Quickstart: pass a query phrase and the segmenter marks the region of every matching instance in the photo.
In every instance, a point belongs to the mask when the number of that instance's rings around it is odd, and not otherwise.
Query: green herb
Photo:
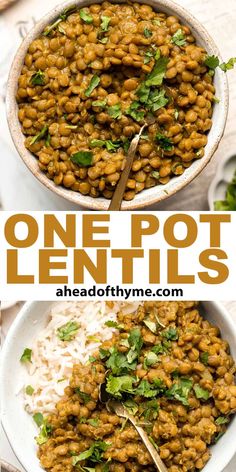
[[[108,42],[108,37],[103,37],[105,38],[99,39],[99,41],[100,43],[105,44]]]
[[[89,362],[92,363],[97,361],[97,358],[93,356],[89,356]]]
[[[231,181],[228,185],[226,191],[226,195],[225,200],[219,200],[214,202],[214,209],[217,211],[236,211],[236,170]]]
[[[30,145],[32,145],[44,138],[48,139],[48,125],[44,125],[44,126],[40,132],[35,136],[34,136],[30,142]]]
[[[199,399],[208,400],[209,398],[209,391],[205,389],[202,388],[199,384],[195,384],[193,387],[193,389],[197,398]]]
[[[158,19],[154,19],[152,20],[153,24],[154,24],[158,26],[161,26],[161,21]]]
[[[57,329],[57,337],[62,341],[70,341],[75,338],[76,335],[80,326],[79,325],[77,322],[73,321],[69,321],[69,322],[65,324],[61,327]]]
[[[47,442],[48,439],[52,432],[52,427],[44,420],[43,424],[41,428],[40,433],[36,439],[37,444],[40,445],[41,445]]]
[[[220,103],[220,99],[214,96],[213,95],[212,99],[214,103]]]
[[[92,102],[92,106],[94,106],[104,108],[106,105],[106,99],[102,100],[97,100]]]
[[[22,355],[20,359],[21,362],[31,362],[32,350],[28,348],[25,348]]]
[[[138,395],[143,396],[146,398],[150,398],[155,397],[159,394],[163,392],[165,388],[161,379],[156,379],[153,383],[149,383],[146,379],[142,379],[142,380],[138,386],[135,391],[135,395]]]
[[[165,95],[165,90],[164,89],[160,90],[150,91],[149,97],[147,103],[148,108],[153,112],[155,112],[159,109],[163,107],[167,104],[169,100]]]
[[[176,328],[172,327],[171,327],[167,330],[162,332],[162,333],[160,334],[168,340],[174,341],[178,340],[178,332]]]
[[[144,360],[144,368],[147,369],[148,367],[153,365],[157,363],[158,361],[159,360],[157,355],[152,351],[151,351],[147,353]]]
[[[152,177],[153,177],[157,180],[159,180],[160,176],[159,172],[157,171],[152,171],[151,173]]]
[[[176,109],[175,108],[174,115],[175,120],[177,120],[179,115],[179,111]]]
[[[224,62],[218,66],[225,72],[228,72],[226,71],[233,69],[236,62],[236,57],[232,57],[234,58],[230,58],[227,62]]]
[[[38,427],[41,427],[43,423],[44,419],[42,413],[35,413],[33,416],[33,420],[34,420]]]
[[[145,51],[144,60],[144,64],[148,64],[153,57],[154,56],[153,51],[147,51],[146,53]]]
[[[72,463],[73,466],[76,466],[78,462],[88,459],[93,462],[97,463],[102,462],[103,453],[108,449],[110,445],[109,443],[99,440],[94,442],[90,448],[76,456],[73,456]]]
[[[70,14],[74,13],[77,9],[76,6],[72,6],[70,7],[69,7],[63,11],[55,22],[47,27],[44,32],[43,34],[44,36],[48,36],[52,31],[58,27],[61,22],[66,20]],[[63,33],[64,35],[64,30]]]
[[[118,398],[122,398],[122,393],[133,393],[133,384],[135,380],[135,379],[129,375],[125,375],[117,377],[112,376],[111,373],[108,377],[106,387],[106,391],[112,395]]]
[[[182,30],[180,29],[179,28],[173,36],[172,35],[171,42],[180,47],[185,46],[187,44],[185,36]]]
[[[107,16],[101,16],[101,21],[102,19],[101,25],[101,29],[103,32],[107,32],[108,30],[109,24],[111,20],[111,18]]]
[[[89,97],[95,88],[99,85],[100,81],[100,77],[96,75],[95,74],[92,78],[88,87],[85,91],[85,96],[88,97]]]
[[[96,419],[89,419],[85,422],[87,422],[87,424],[89,424],[94,427],[98,427],[99,423],[99,421],[96,417]]]
[[[110,353],[109,350],[106,350],[102,348],[99,348],[100,359],[102,359],[102,360],[106,358],[107,356],[108,358]]]
[[[31,76],[31,81],[32,85],[44,85],[45,81],[45,77],[44,73],[40,70],[39,70]]]
[[[160,147],[166,151],[171,151],[173,147],[173,143],[172,142],[169,138],[164,135],[158,132],[155,138],[158,143]]]
[[[166,352],[166,349],[162,343],[159,343],[152,347],[151,351],[158,355],[158,354],[162,354]]]
[[[144,28],[144,32],[143,30],[144,35],[146,38],[150,38],[153,34],[152,31],[147,28]]]
[[[223,436],[225,432],[223,431],[220,432],[216,435],[214,439],[214,443],[218,442],[219,439]]]
[[[92,163],[93,153],[90,151],[78,151],[78,152],[72,155],[71,157],[71,161],[78,165],[82,166],[83,167],[87,167],[91,165]]]
[[[215,424],[220,425],[227,424],[229,422],[229,418],[225,416],[220,416],[215,420]]]
[[[138,411],[138,407],[137,403],[133,400],[131,399],[127,399],[123,404],[124,406],[130,414],[135,415]]]
[[[213,70],[217,67],[219,66],[220,62],[218,57],[214,55],[209,56],[209,54],[205,59],[204,64],[208,67]]]
[[[118,351],[116,347],[114,347],[110,349],[110,355],[107,361],[106,362],[106,367],[110,369],[114,375],[120,375],[125,374],[129,372],[129,370],[135,370],[136,366],[136,363],[126,357],[126,355]]]
[[[203,364],[206,365],[208,364],[209,353],[208,352],[204,352],[200,354],[200,359]]]
[[[168,391],[164,394],[169,398],[173,398],[179,401],[184,405],[187,406],[189,405],[188,398],[189,393],[193,385],[193,381],[189,379],[184,378],[180,378],[177,383],[174,383],[171,388],[167,390]]]
[[[109,116],[110,116],[114,119],[120,119],[122,115],[121,106],[120,104],[116,104],[116,105],[111,106],[107,108],[107,109]]]
[[[75,389],[75,393],[78,394],[85,404],[86,404],[91,401],[91,396],[88,394],[84,392],[83,393],[79,387],[76,387]]]
[[[156,399],[153,399],[142,403],[143,413],[142,411],[142,416],[144,416],[145,420],[147,420],[151,421],[156,419],[158,415],[159,409],[159,405]]]
[[[120,324],[115,321],[111,320],[109,320],[105,322],[105,324],[107,327],[111,327],[119,329],[123,329],[124,327],[124,325]]]
[[[87,24],[89,24],[93,23],[93,17],[90,15],[89,14],[85,9],[81,9],[80,12],[80,18]]]
[[[152,333],[156,334],[157,330],[157,327],[155,322],[148,319],[144,319],[143,322],[148,328]]]
[[[131,116],[134,120],[138,122],[143,120],[144,118],[145,112],[141,110],[140,111],[141,104],[137,101],[133,101],[130,106],[125,112],[126,114]]]
[[[30,385],[29,385],[27,386],[26,386],[25,390],[26,394],[32,396],[33,392],[34,392],[34,388]]]
[[[89,335],[88,337],[87,335],[87,339],[93,342],[98,342],[99,344],[100,340],[98,337],[97,337],[93,335]]]
[[[159,450],[159,448],[157,444],[152,437],[153,436],[149,436],[149,439],[152,444],[156,449],[157,450]]]
[[[160,57],[156,62],[156,63],[152,71],[147,77],[145,81],[145,85],[148,87],[155,86],[159,86],[162,84],[165,74],[167,66],[169,59],[165,57]]]
[[[93,147],[100,147],[100,148],[104,147],[110,152],[114,152],[121,147],[122,147],[122,143],[123,144],[121,140],[114,141],[110,140],[104,140],[94,139],[90,141],[90,146]]]

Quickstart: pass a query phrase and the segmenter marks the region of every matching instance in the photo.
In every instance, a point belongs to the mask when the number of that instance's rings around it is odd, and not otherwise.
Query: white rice
[[[83,364],[87,363],[90,355],[94,353],[102,342],[110,338],[114,332],[114,328],[109,328],[104,323],[109,320],[116,320],[117,313],[121,311],[126,314],[134,312],[140,303],[136,302],[114,302],[113,307],[111,309],[105,301],[95,301],[93,302],[65,302],[55,303],[50,311],[48,323],[44,329],[36,336],[32,343],[32,363],[27,363],[27,377],[24,389],[24,404],[27,411],[32,414],[39,412],[43,414],[51,412],[55,409],[55,405],[63,395],[65,387],[68,385],[72,370],[74,364],[79,362]],[[70,341],[61,341],[58,337],[57,330],[70,321],[76,321],[80,326],[74,339]],[[25,390],[26,385],[31,385],[34,390],[33,395],[26,395]],[[90,336],[96,336],[96,339],[89,339]]]

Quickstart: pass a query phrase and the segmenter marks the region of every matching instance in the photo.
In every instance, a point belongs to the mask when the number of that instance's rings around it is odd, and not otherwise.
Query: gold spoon
[[[168,472],[167,468],[161,459],[156,449],[150,440],[147,434],[142,427],[138,425],[134,416],[128,412],[128,410],[124,407],[122,403],[112,399],[110,397],[106,390],[106,381],[99,385],[99,399],[101,403],[105,404],[108,411],[111,412],[115,412],[117,416],[125,418],[129,420],[133,425],[140,436],[143,442],[151,456],[153,461],[157,468],[158,472]]]
[[[154,463],[156,467],[159,472],[168,472],[166,467],[159,455],[156,449],[150,440],[147,434],[142,427],[138,425],[134,416],[128,412],[124,406],[120,402],[113,400],[108,400],[106,404],[108,411],[112,411],[116,413],[117,416],[125,418],[129,420],[133,425],[140,436],[143,442],[151,456]]]
[[[133,162],[141,135],[145,127],[155,122],[155,117],[150,117],[141,127],[138,134],[132,139],[127,155],[126,160],[126,164],[117,185],[112,197],[111,202],[109,206],[108,211],[118,211],[120,210],[127,182]]]

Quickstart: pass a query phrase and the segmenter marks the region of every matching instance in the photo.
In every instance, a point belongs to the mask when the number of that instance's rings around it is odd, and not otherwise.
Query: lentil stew
[[[132,200],[138,192],[160,184],[164,185],[173,177],[183,174],[184,170],[196,159],[203,157],[208,132],[212,124],[212,111],[215,91],[212,72],[205,63],[207,52],[198,45],[188,26],[182,24],[177,17],[154,11],[149,5],[134,3],[114,3],[104,2],[80,9],[72,8],[64,11],[55,23],[47,27],[42,34],[30,44],[18,82],[17,99],[22,130],[26,137],[25,146],[38,158],[39,168],[56,184],[92,197],[104,197],[110,199],[124,167],[129,144],[149,113],[155,117],[155,123],[148,127],[141,139],[124,196],[124,200]]]
[[[46,471],[59,472],[88,471],[95,472],[155,471],[151,458],[135,429],[130,423],[107,411],[105,407],[99,400],[99,384],[106,382],[106,389],[110,396],[121,401],[147,431],[151,440],[159,450],[160,455],[170,472],[195,472],[202,469],[210,457],[209,446],[217,441],[225,431],[232,416],[236,411],[236,387],[234,379],[235,365],[230,353],[228,343],[221,338],[219,329],[201,316],[197,302],[173,302],[144,302],[135,313],[124,315],[121,311],[117,317],[117,322],[110,322],[110,326],[117,329],[110,340],[104,342],[87,365],[78,364],[74,365],[70,385],[66,388],[64,397],[57,403],[55,412],[45,418],[37,441],[39,445],[38,455],[42,466]]]

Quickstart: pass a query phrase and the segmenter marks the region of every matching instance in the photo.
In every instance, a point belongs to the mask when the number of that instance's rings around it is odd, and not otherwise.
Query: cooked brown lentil
[[[194,160],[203,157],[207,139],[207,134],[212,125],[212,108],[215,90],[212,77],[204,63],[206,51],[198,45],[188,26],[181,23],[179,18],[154,11],[150,5],[134,3],[130,4],[103,2],[79,10],[66,12],[54,25],[49,27],[30,44],[18,82],[17,99],[22,130],[26,136],[25,145],[38,159],[40,169],[56,184],[93,197],[111,198],[125,164],[127,150],[131,139],[138,132],[147,112],[154,114],[155,123],[149,126],[140,142],[130,175],[132,187],[128,184],[124,199],[129,200],[134,198],[136,193],[153,186],[167,183],[172,177],[181,175]],[[148,84],[151,73],[155,72],[155,67],[161,67],[163,72],[161,79]],[[87,151],[86,159],[77,155],[82,151]],[[140,87],[145,85],[146,95],[142,93]]]
[[[232,414],[236,412],[236,386],[234,382],[235,364],[230,354],[228,342],[221,338],[219,329],[201,316],[197,302],[176,302],[146,302],[138,308],[137,312],[129,315],[118,314],[119,329],[110,340],[103,343],[102,347],[103,351],[96,352],[89,365],[75,364],[69,386],[65,390],[65,395],[56,406],[56,413],[50,415],[46,420],[52,429],[50,437],[39,448],[38,454],[43,468],[48,471],[57,472],[72,472],[84,467],[93,467],[96,472],[156,471],[149,454],[132,425],[114,414],[109,413],[99,399],[99,384],[104,382],[108,375],[107,369],[113,369],[112,364],[107,365],[107,351],[126,356],[130,348],[130,336],[135,330],[139,348],[135,365],[129,374],[134,378],[132,386],[144,384],[149,387],[131,395],[123,393],[123,400],[132,397],[136,405],[135,415],[157,445],[160,455],[170,472],[195,472],[202,469],[210,457],[209,446],[224,432]],[[100,462],[91,462],[91,459],[77,460],[80,454],[96,444],[98,440],[105,442],[107,449],[101,454]],[[122,372],[113,372],[113,377],[120,378]],[[132,351],[133,356],[138,344]],[[155,357],[151,361],[150,353]],[[134,361],[135,355],[130,362]]]

